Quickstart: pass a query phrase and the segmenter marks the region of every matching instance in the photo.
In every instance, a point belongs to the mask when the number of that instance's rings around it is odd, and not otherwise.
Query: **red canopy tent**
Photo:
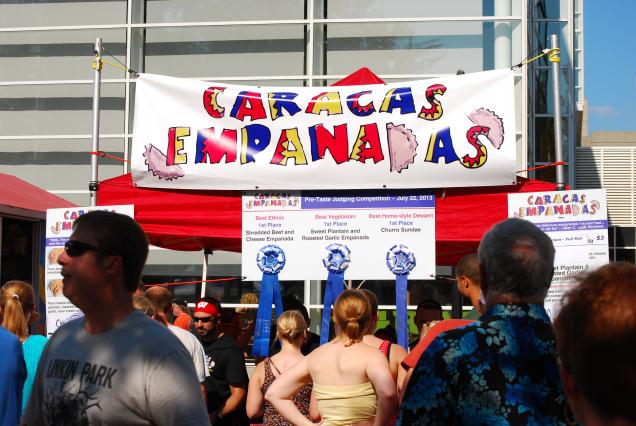
[[[152,189],[133,186],[130,173],[101,182],[97,196],[97,205],[135,204],[135,218],[146,232],[152,244],[169,249],[189,251],[206,249],[210,251],[221,250],[241,252],[241,193],[237,191],[205,191]],[[516,186],[452,188],[436,190],[436,264],[441,265],[453,265],[465,254],[475,251],[484,233],[495,223],[507,218],[507,193],[556,190],[556,184],[521,178],[517,178]],[[367,68],[362,68],[333,85],[381,84],[385,82]]]
[[[130,173],[101,182],[98,194],[97,205],[135,204],[135,218],[146,232],[152,244],[169,249],[189,251],[206,249],[241,252],[241,193],[236,191],[218,191],[170,190],[143,188],[133,186]],[[475,251],[484,233],[495,223],[508,217],[507,193],[546,191],[555,190],[556,184],[521,178],[516,185],[492,187],[450,188],[436,191],[436,264],[441,265],[454,265],[461,256]]]

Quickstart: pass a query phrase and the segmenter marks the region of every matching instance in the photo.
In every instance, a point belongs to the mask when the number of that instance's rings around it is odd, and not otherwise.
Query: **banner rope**
[[[117,63],[110,62],[102,58],[99,54],[95,54],[95,58],[91,65],[94,70],[98,65],[101,71],[102,64],[107,64],[112,66],[123,70],[136,77],[138,77],[139,73],[127,67],[123,64],[113,55],[105,49],[102,49],[104,53],[114,59]]]
[[[560,48],[555,48],[553,49],[543,49],[541,54],[533,57],[524,59],[519,63],[511,67],[511,70],[513,70],[534,61],[539,59],[544,56],[549,55],[549,62],[560,62],[559,52],[560,54]]]
[[[205,280],[187,281],[167,283],[151,284],[144,284],[144,287],[148,287],[159,286],[164,287],[169,286],[186,285],[190,285],[202,283],[215,282],[221,282],[225,281],[238,280],[242,279],[242,277],[231,277],[229,278],[224,278]]]
[[[130,161],[123,158],[104,153],[103,151],[92,151],[88,154],[95,155],[100,157],[104,157],[113,159],[128,163],[130,163]]]
[[[554,162],[546,165],[542,165],[525,169],[523,170],[518,171],[515,173],[522,173],[528,171],[532,171],[546,168],[559,166],[562,165],[567,165],[567,163],[563,161],[557,161],[559,162]]]

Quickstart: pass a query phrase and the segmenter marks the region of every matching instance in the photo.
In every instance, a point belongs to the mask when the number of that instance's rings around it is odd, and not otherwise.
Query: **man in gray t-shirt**
[[[209,421],[193,363],[184,347],[170,331],[132,307],[132,294],[137,287],[148,252],[148,244],[144,233],[132,218],[111,212],[93,211],[80,216],[74,224],[74,231],[57,261],[62,267],[64,295],[84,312],[84,317],[64,325],[54,334],[42,354],[32,391],[22,422],[26,425],[161,425],[207,425]]]

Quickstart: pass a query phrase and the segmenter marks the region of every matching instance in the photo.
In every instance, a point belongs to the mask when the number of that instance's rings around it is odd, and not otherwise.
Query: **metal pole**
[[[206,283],[208,272],[208,250],[204,248],[203,253],[202,275],[201,292],[200,297],[202,298],[206,296],[206,287],[207,281]]]
[[[94,70],[93,115],[92,140],[92,152],[99,152],[99,135],[100,107],[101,74],[102,64],[101,58],[102,52],[102,39],[97,37],[94,47],[94,59],[93,66]],[[96,199],[98,187],[98,159],[96,154],[91,155],[91,179],[89,183],[90,201],[90,206],[96,206]]]
[[[549,55],[549,59],[552,64],[553,88],[554,129],[555,151],[555,162],[563,162],[562,132],[561,121],[560,94],[560,55],[558,35],[552,34],[550,38],[550,47],[551,51]],[[556,190],[565,190],[564,165],[556,165]]]

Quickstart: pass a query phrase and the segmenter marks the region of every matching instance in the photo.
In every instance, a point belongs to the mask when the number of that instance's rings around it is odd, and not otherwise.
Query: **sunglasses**
[[[73,257],[81,256],[88,251],[94,251],[106,254],[114,255],[114,253],[92,245],[76,240],[68,240],[65,244],[64,248],[68,256]]]
[[[215,318],[214,316],[210,316],[210,317],[199,318],[197,317],[193,317],[193,322],[195,323],[200,322],[204,323],[208,323],[214,320],[215,320]]]

